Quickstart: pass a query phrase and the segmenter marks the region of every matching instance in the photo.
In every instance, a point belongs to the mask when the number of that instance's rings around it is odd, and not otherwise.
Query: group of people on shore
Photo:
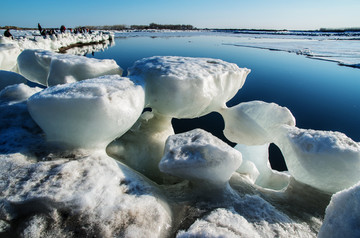
[[[39,32],[42,36],[51,35],[53,35],[59,33],[58,30],[59,29],[53,29],[55,28],[50,29],[46,29],[42,28],[42,27],[39,22],[38,24],[38,28]],[[60,33],[65,33],[66,29],[67,28],[63,25],[61,25],[60,29],[59,27]]]
[[[64,34],[67,29],[64,25],[61,25],[59,29],[51,28],[53,29],[43,29],[39,22],[38,25],[39,34],[45,37],[47,35],[55,35],[59,33],[62,34],[63,32]],[[68,29],[70,32],[75,34],[80,33],[87,33],[92,34],[92,31],[93,30],[82,27],[83,28],[76,28],[74,29],[70,28]],[[4,36],[6,37],[13,38],[12,34],[10,33],[10,29],[6,29],[5,33],[4,31]]]
[[[38,29],[41,35],[45,36],[47,35],[51,35],[59,33],[57,29],[53,29],[47,30],[42,28],[39,22],[38,25]],[[88,29],[84,28],[75,28],[74,30],[71,28],[68,29],[71,33],[77,34],[78,33],[84,33],[86,32],[90,34],[92,33],[92,31]],[[60,25],[62,26],[59,29],[60,33],[65,33],[65,32],[67,29],[64,25]]]

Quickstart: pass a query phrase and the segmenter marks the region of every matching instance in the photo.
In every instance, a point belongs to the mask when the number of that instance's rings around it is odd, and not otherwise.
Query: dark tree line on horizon
[[[90,29],[95,30],[139,30],[158,29],[178,30],[192,30],[197,29],[191,25],[173,24],[160,24],[152,23],[148,25],[132,25],[129,27],[125,25],[115,25],[95,26],[86,26],[84,27]]]
[[[281,30],[269,29],[223,29],[201,28],[197,28],[191,25],[177,24],[160,24],[152,23],[148,25],[134,25],[128,26],[124,24],[111,25],[95,26],[79,26],[74,28],[84,28],[94,30],[146,30],[157,29],[164,30],[162,29],[173,30],[194,30],[198,29],[215,30],[220,30],[225,31],[227,30],[232,31],[241,30],[246,31],[244,30],[259,31],[286,31],[286,29]],[[321,28],[318,30],[305,30],[311,32],[317,31],[320,32],[356,32],[360,31],[360,27],[353,27],[351,28]],[[28,30],[37,30],[37,26],[33,28],[27,28],[15,26],[0,26],[0,29]],[[52,30],[52,27],[47,28]]]
[[[134,25],[128,26],[123,24],[113,25],[93,26],[78,26],[74,28],[84,28],[94,30],[136,30],[155,29],[159,29],[180,30],[192,30],[197,29],[191,25],[175,24],[160,24],[152,23],[148,25]],[[0,29],[5,29],[24,30],[37,30],[37,26],[33,28],[28,28],[13,26],[3,26],[5,27],[0,27]],[[51,28],[50,26],[49,29]]]

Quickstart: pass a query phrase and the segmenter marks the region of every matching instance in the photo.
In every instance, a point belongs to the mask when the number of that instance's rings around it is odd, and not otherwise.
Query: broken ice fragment
[[[105,75],[122,75],[122,70],[114,60],[106,59],[101,60],[99,59],[89,58],[82,56],[60,54],[49,51],[41,50],[32,50],[28,49],[23,51],[19,56],[17,60],[20,73],[29,80],[45,86],[52,86],[60,84],[71,83],[82,80],[94,78]]]
[[[287,167],[291,175],[297,180],[301,182],[312,186],[326,192],[333,193],[349,187],[360,181],[360,145],[349,138],[344,134],[339,132],[325,131],[320,131],[301,129],[294,127],[284,126],[279,130],[276,144],[280,149],[284,156]]]
[[[98,148],[105,148],[105,146],[117,137],[122,135],[134,124],[141,114],[144,106],[144,91],[142,87],[136,85],[127,78],[123,78],[117,75],[112,75],[78,82],[70,84],[60,85],[48,88],[34,95],[28,99],[28,109],[32,117],[45,132],[48,141],[60,142],[71,147]]]
[[[171,117],[180,118],[193,118],[205,115],[213,111],[216,111],[225,106],[225,103],[234,96],[243,85],[250,70],[245,68],[240,68],[235,64],[226,62],[218,59],[198,58],[171,56],[154,56],[156,57],[145,58],[138,61],[129,69],[129,77],[135,81],[142,81],[146,86],[146,101],[147,105],[160,114]]]
[[[262,145],[268,143],[272,143],[274,135],[273,136],[272,130],[277,127],[283,125],[295,126],[295,119],[289,110],[274,103],[268,103],[260,101],[252,101],[250,102],[242,103],[230,108],[225,108],[218,112],[223,116],[225,123],[224,135],[231,141],[239,144],[252,145]]]
[[[159,167],[162,172],[186,179],[198,184],[209,184],[214,187],[221,187],[225,185],[236,170],[240,165],[242,161],[242,156],[240,152],[234,149],[209,133],[200,129],[196,129],[185,133],[174,135],[169,137],[166,143],[164,155],[160,162]]]

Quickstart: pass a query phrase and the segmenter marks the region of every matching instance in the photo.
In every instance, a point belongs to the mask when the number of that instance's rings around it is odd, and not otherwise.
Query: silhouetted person
[[[4,31],[4,35],[5,37],[9,37],[13,38],[12,34],[11,34],[9,29],[6,29],[5,33]]]
[[[39,22],[38,25],[38,29],[41,35],[42,31],[42,28]]]
[[[61,33],[64,33],[66,29],[67,28],[63,25],[61,25],[60,30]]]

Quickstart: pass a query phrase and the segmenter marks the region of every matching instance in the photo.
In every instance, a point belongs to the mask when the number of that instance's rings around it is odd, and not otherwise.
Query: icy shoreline
[[[37,31],[15,31],[13,35],[13,39],[5,37],[1,33],[0,40],[0,69],[18,72],[16,66],[16,60],[22,51],[26,49],[39,49],[53,51],[64,51],[65,48],[71,49],[70,46],[79,45],[86,45],[91,46],[85,51],[92,50],[96,51],[97,47],[95,43],[105,43],[105,45],[109,45],[114,39],[114,35],[109,32],[105,34],[102,32],[95,32],[91,34],[86,33],[82,34],[74,34],[69,32],[58,34],[42,36],[37,33]],[[101,49],[103,49],[107,46],[102,45]]]
[[[330,32],[308,31],[235,31],[215,31],[211,30],[187,31],[155,30],[145,30],[143,31],[115,31],[115,37],[177,37],[206,36],[219,36],[228,37],[228,42],[222,43],[225,45],[231,45],[239,47],[247,47],[261,49],[282,51],[306,56],[312,59],[324,60],[337,63],[342,66],[346,66],[356,68],[360,68],[360,32]]]
[[[126,77],[121,77],[122,69],[112,60],[97,60],[80,56],[59,54],[42,49],[22,49],[16,60],[17,73],[4,70],[0,70],[0,235],[14,237],[217,237],[329,237],[344,234],[348,237],[357,237],[360,233],[359,227],[350,225],[359,223],[360,144],[340,132],[310,130],[296,127],[295,119],[289,110],[274,103],[251,101],[228,108],[225,103],[243,87],[250,70],[218,59],[169,56],[155,56],[136,61]],[[234,149],[207,132],[199,129],[175,135],[170,118],[194,118],[214,111],[219,113],[225,122],[224,135],[238,145]],[[279,172],[271,169],[268,159],[269,143],[275,143],[284,155],[289,171]],[[29,86],[28,80],[42,87]]]

